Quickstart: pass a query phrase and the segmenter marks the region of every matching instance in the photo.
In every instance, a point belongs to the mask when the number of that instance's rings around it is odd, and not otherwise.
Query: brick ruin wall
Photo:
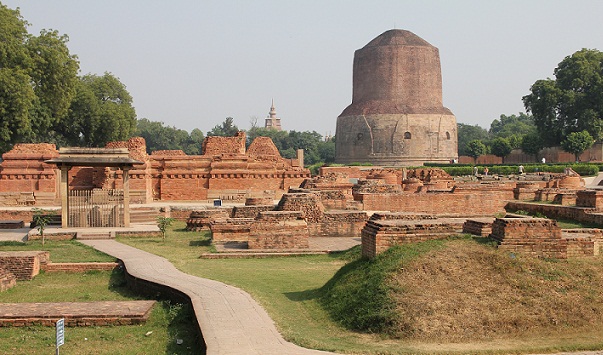
[[[423,219],[397,219],[373,219],[368,221],[362,230],[362,257],[372,258],[395,245],[420,242],[436,239],[443,239],[455,234],[462,232],[463,226],[465,219],[455,218],[449,218],[441,219],[437,218]]]
[[[240,199],[247,197],[281,196],[289,186],[299,186],[305,179],[310,177],[310,171],[301,167],[297,160],[283,159],[270,139],[260,139],[256,144],[252,143],[250,152],[245,151],[245,134],[241,133],[234,137],[207,137],[204,146],[206,150],[205,154],[200,156],[188,156],[176,151],[159,151],[147,156],[144,138],[136,137],[124,142],[112,142],[107,144],[107,148],[129,148],[130,157],[143,162],[129,171],[131,198],[132,203],[147,203],[153,200],[205,200],[213,198]],[[58,152],[53,144],[17,144],[13,149],[3,155],[3,161],[0,165],[0,205],[8,206],[31,205],[55,205],[59,203],[58,192],[59,174],[53,165],[45,164],[43,161],[58,157]],[[123,188],[123,171],[106,168],[74,167],[69,174],[70,188],[83,189],[101,188],[112,189]]]
[[[365,224],[369,218],[367,213],[363,211],[351,211],[338,210],[334,211],[325,211],[320,221],[313,223],[308,223],[308,227],[311,236],[316,237],[359,237]]]
[[[16,276],[12,273],[1,267],[0,268],[0,292],[2,292],[15,286],[16,284]]]
[[[355,200],[362,202],[362,210],[375,211],[389,211],[396,212],[401,211],[452,216],[490,216],[505,211],[505,206],[509,200],[513,200],[513,188],[507,185],[489,188],[456,188],[451,192],[404,193],[360,194],[354,196]]]
[[[494,222],[492,228],[492,238],[498,241],[500,250],[511,252],[515,252],[536,257],[567,259],[568,241],[562,237],[562,231],[555,220],[539,218],[497,218]]]
[[[38,143],[40,144],[16,144],[12,150],[1,155],[3,160],[0,164],[0,205],[11,206],[24,206],[36,204],[42,206],[52,205],[56,203],[58,197],[56,193],[57,185],[56,173],[54,165],[43,163],[47,160],[58,157],[58,152],[54,144]]]
[[[261,212],[252,225],[251,224],[248,242],[249,249],[306,249],[310,246],[308,240],[309,236],[308,224],[302,217],[302,213],[298,211],[266,211],[268,212]]]
[[[31,280],[38,274],[42,265],[49,262],[49,252],[45,251],[12,251],[8,252],[0,252],[0,269],[3,269],[15,275],[16,280]]]

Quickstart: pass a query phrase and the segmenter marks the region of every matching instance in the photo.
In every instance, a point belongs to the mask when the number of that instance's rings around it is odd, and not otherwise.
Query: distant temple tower
[[[442,82],[439,53],[438,49],[413,33],[405,30],[391,30],[385,32],[355,52],[353,70],[353,95],[352,102],[337,119],[336,134],[336,162],[347,164],[355,162],[363,162],[387,166],[421,165],[425,162],[448,162],[458,157],[456,118],[448,108],[443,107],[442,98]]]
[[[274,100],[272,100],[271,109],[270,107],[269,115],[265,120],[265,128],[280,131],[282,131],[280,118],[276,118],[276,112],[274,104]]]

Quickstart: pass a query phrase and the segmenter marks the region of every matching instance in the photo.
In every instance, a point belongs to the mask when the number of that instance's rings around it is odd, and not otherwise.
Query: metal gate
[[[123,190],[119,189],[94,189],[92,190],[73,190],[69,191],[68,202],[68,211],[69,209],[68,224],[69,227],[124,227],[124,201]]]

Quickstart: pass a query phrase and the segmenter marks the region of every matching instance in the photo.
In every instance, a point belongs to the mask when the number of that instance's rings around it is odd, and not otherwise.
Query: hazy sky
[[[138,117],[157,121],[189,131],[199,127],[204,133],[230,116],[240,128],[247,129],[253,116],[263,126],[273,98],[284,129],[334,134],[337,117],[352,100],[352,65],[354,52],[385,31],[393,28],[410,30],[439,49],[442,68],[444,105],[451,109],[460,123],[477,124],[486,128],[501,114],[513,114],[524,110],[521,99],[536,80],[553,76],[553,70],[563,58],[582,48],[603,49],[603,0],[584,1],[525,0],[515,1],[403,1],[255,0],[251,1],[163,0],[113,0],[93,1],[71,0],[0,0],[10,8],[20,7],[22,15],[31,25],[28,31],[37,35],[41,29],[55,29],[70,36],[69,50],[79,57],[82,74],[111,72],[123,82],[133,97]]]

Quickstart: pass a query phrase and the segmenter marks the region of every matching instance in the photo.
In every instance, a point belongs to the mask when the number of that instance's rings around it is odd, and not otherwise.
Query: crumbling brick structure
[[[3,162],[0,165],[0,206],[22,206],[33,205],[46,206],[55,204],[58,200],[57,189],[57,176],[54,165],[43,163],[47,160],[58,157],[58,152],[54,144],[38,143],[40,144],[16,144],[12,150],[2,155]]]
[[[1,267],[0,268],[0,292],[4,291],[13,287],[16,285],[16,276],[12,273]]]
[[[3,269],[15,275],[17,280],[30,280],[37,275],[38,275],[42,264],[45,264],[49,262],[49,252],[45,251],[12,251],[8,252],[0,252],[0,269]]]
[[[393,214],[381,213],[371,217],[362,230],[362,257],[373,258],[378,254],[383,252],[394,245],[419,242],[436,239],[442,239],[461,232],[466,219],[456,218],[437,218],[430,216],[426,219],[422,219],[420,215],[404,214]]]
[[[249,235],[248,244],[249,249],[307,249],[309,246],[308,238],[309,238],[308,224],[302,217],[302,212],[298,211],[268,211],[261,213],[251,226]]]
[[[291,186],[298,187],[310,174],[299,159],[283,159],[269,137],[258,137],[245,151],[245,132],[240,132],[234,137],[207,137],[203,145],[205,154],[198,156],[188,156],[180,151],[159,151],[147,156],[144,138],[136,137],[124,142],[109,142],[107,148],[128,148],[131,158],[144,162],[129,171],[131,203],[147,203],[153,200],[205,200],[212,199],[243,200],[248,197],[279,197]],[[4,161],[0,165],[0,205],[52,205],[58,202],[58,174],[52,166],[43,162],[58,157],[58,152],[53,144],[18,144],[3,156]],[[123,170],[104,168],[76,167],[70,171],[70,189],[121,189]]]

